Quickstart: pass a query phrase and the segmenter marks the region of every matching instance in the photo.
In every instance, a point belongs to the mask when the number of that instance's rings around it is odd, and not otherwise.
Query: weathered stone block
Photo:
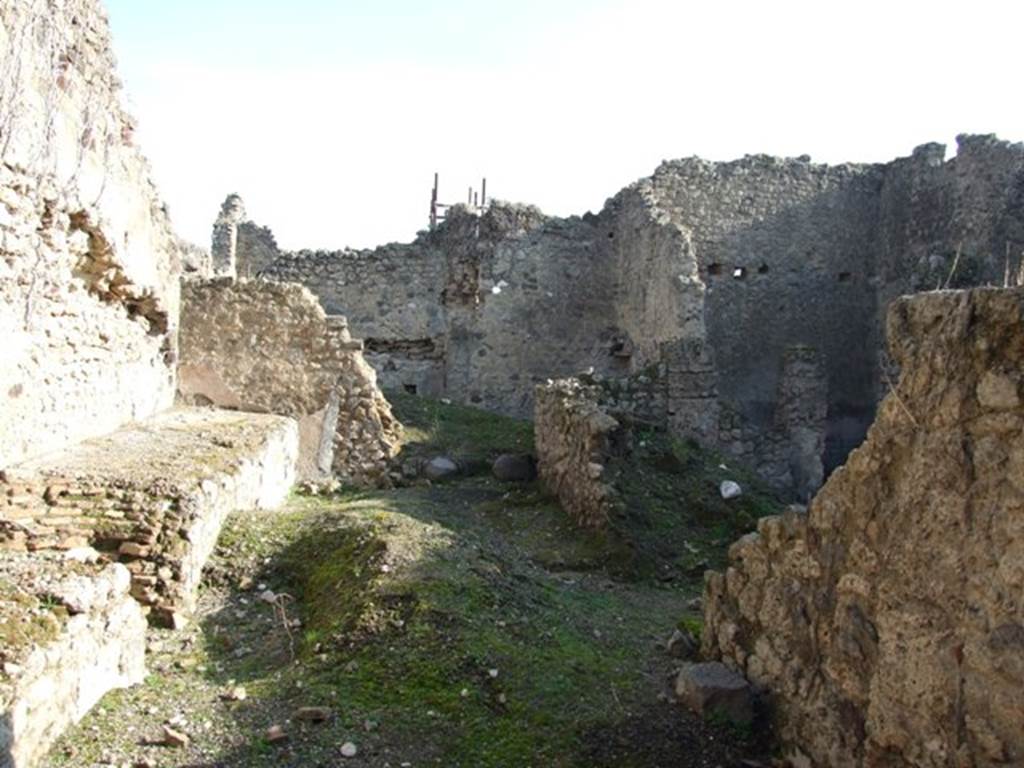
[[[720,717],[737,724],[749,724],[754,718],[753,693],[750,685],[743,676],[719,662],[686,664],[679,673],[676,683],[676,694],[683,703],[698,715],[708,718]]]

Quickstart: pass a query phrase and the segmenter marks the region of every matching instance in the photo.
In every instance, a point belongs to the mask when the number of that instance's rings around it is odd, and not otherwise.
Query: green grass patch
[[[444,403],[437,400],[396,392],[388,392],[387,397],[392,405],[393,413],[405,427],[403,454],[413,456],[445,454],[460,459],[492,460],[502,453],[528,453],[534,450],[533,426],[531,422],[498,415],[471,407]]]

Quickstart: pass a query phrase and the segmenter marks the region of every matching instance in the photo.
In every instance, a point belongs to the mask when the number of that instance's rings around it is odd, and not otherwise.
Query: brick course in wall
[[[203,409],[184,409],[164,413],[104,437],[90,439],[66,451],[8,468],[0,476],[0,549],[11,551],[69,550],[88,546],[125,565],[132,574],[131,592],[157,623],[173,625],[191,613],[202,569],[227,514],[236,509],[272,508],[281,503],[293,484],[298,445],[296,423],[285,417]]]

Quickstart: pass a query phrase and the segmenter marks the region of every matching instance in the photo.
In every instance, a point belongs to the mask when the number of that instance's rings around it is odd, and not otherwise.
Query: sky
[[[106,0],[128,108],[139,119],[139,139],[179,234],[206,247],[219,206],[230,191],[242,195],[251,219],[272,229],[285,249],[363,247],[410,239],[427,224],[433,173],[439,172],[441,202],[459,202],[487,176],[489,196],[537,205],[546,213],[565,216],[599,210],[619,189],[654,171],[660,161],[694,155],[722,161],[749,154],[810,155],[816,162],[885,162],[931,140],[947,144],[952,153],[957,133],[993,133],[1015,141],[1024,140],[1024,111],[1019,98],[1020,44],[1024,4],[1018,1],[874,0],[473,0]]]

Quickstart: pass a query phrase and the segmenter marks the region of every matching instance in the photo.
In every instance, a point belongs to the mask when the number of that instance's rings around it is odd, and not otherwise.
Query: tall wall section
[[[776,706],[781,735],[791,751],[804,757],[794,764],[833,768],[969,766],[982,768],[1024,764],[1024,732],[1021,728],[1021,691],[1024,686],[1024,398],[1024,289],[989,289],[918,294],[894,301],[888,315],[889,351],[902,370],[897,385],[883,402],[865,443],[835,472],[804,514],[795,511],[759,522],[758,531],[732,545],[728,570],[708,577],[705,596],[704,653],[738,668],[768,693]]]
[[[796,344],[815,347],[826,363],[828,411],[833,422],[852,414],[864,432],[874,412],[876,359],[874,266],[882,167],[861,165],[823,166],[806,160],[751,156],[729,163],[712,163],[695,158],[662,164],[651,179],[641,182],[673,222],[690,230],[700,277],[706,286],[705,311],[708,341],[717,367],[719,394],[745,421],[767,430],[774,419],[786,348]]]
[[[114,428],[172,405],[175,386],[175,328],[178,310],[179,245],[151,182],[147,165],[133,143],[133,120],[122,110],[106,15],[95,0],[17,0],[0,4],[0,334],[4,347],[0,376],[0,468]]]

